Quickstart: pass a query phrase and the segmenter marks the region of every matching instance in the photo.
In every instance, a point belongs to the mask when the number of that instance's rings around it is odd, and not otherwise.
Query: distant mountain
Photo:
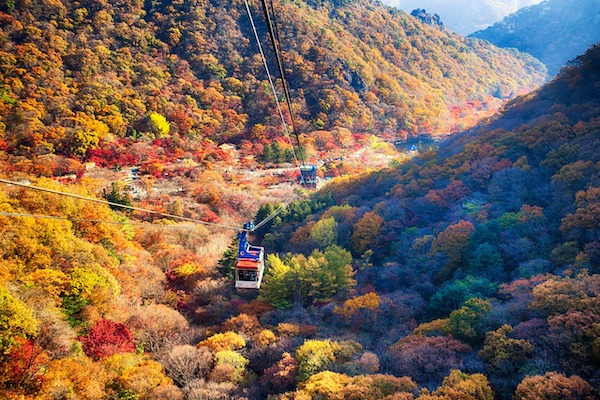
[[[427,13],[425,9],[414,9],[410,14],[418,19],[422,22],[428,25],[442,29],[446,28],[443,22],[437,14],[433,14]]]
[[[538,3],[543,0],[384,0],[384,3],[400,8],[409,14],[413,9],[424,8],[430,13],[439,15],[443,23],[452,31],[465,35],[484,28],[500,20],[504,17],[524,7]]]
[[[501,47],[513,47],[533,55],[547,65],[551,75],[557,74],[560,68],[569,60],[582,53],[595,42],[600,41],[600,0],[547,0],[539,4],[526,8],[510,16],[486,29],[472,34],[471,36],[487,40]]]

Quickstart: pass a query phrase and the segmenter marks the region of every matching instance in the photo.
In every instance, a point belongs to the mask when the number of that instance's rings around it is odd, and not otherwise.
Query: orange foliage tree
[[[417,400],[449,400],[453,399],[468,400],[492,400],[494,395],[486,377],[482,374],[467,374],[457,370],[453,370],[443,381],[442,385],[435,390],[432,394],[422,394]]]
[[[574,376],[568,377],[563,374],[554,372],[549,372],[542,376],[528,376],[518,385],[514,396],[515,400],[593,400],[596,396],[592,387],[584,380],[578,376]]]
[[[376,318],[381,302],[379,295],[373,291],[364,295],[354,297],[345,301],[341,307],[337,306],[334,309],[334,313],[341,315],[346,321],[353,321],[360,324],[360,316],[364,316],[362,323],[372,321]]]
[[[449,226],[435,237],[431,247],[430,254],[441,252],[447,256],[448,260],[446,267],[445,275],[447,275],[456,268],[462,265],[463,261],[463,255],[467,247],[468,241],[475,229],[472,223],[468,221],[462,220],[457,223]]]
[[[384,219],[376,213],[372,211],[367,213],[355,224],[353,233],[351,239],[353,252],[357,255],[361,255],[372,247],[383,224]]]
[[[107,397],[105,388],[108,378],[107,373],[100,364],[95,363],[90,359],[84,356],[78,356],[54,360],[48,364],[48,371],[44,376],[42,386],[38,397],[44,399],[48,399],[55,398],[56,393],[72,393],[79,398],[86,400],[99,400]]]

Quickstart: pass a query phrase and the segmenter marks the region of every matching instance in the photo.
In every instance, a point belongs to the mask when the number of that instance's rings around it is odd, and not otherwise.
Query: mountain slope
[[[122,0],[117,2],[30,2],[0,6],[2,35],[0,75],[3,80],[1,118],[6,127],[1,145],[14,156],[35,157],[50,153],[112,165],[138,164],[152,158],[165,160],[179,151],[200,163],[206,158],[223,158],[215,144],[245,141],[245,154],[255,155],[268,143],[283,136],[245,10],[241,2],[195,0],[173,3]],[[303,2],[284,2],[275,6],[297,121],[302,133],[347,128],[353,133],[403,136],[426,132],[450,132],[477,119],[471,115],[495,109],[502,99],[534,87],[543,80],[543,67],[530,57],[426,27],[405,14],[366,0],[359,0],[335,8],[329,1],[313,7]],[[125,147],[141,141],[148,155],[124,151]],[[257,7],[254,12],[263,38],[267,37]],[[115,161],[105,152],[128,154]]]
[[[394,398],[424,400],[451,398],[545,399],[559,391],[566,398],[597,398],[600,278],[598,143],[600,124],[600,48],[594,48],[546,87],[516,100],[496,119],[410,162],[356,179],[343,178],[308,200],[293,202],[272,220],[264,237],[271,264],[259,297],[285,310],[233,290],[233,281],[217,272],[218,252],[231,235],[216,228],[151,219],[143,213],[120,213],[108,207],[25,187],[0,186],[0,399],[137,399]],[[199,187],[192,190],[198,203],[209,202],[243,215],[250,199],[224,196],[221,185],[228,177],[208,168],[220,153],[214,141],[244,136],[246,98],[261,98],[232,74],[258,82],[260,59],[234,52],[214,51],[240,39],[226,17],[206,2],[192,14],[178,14],[180,22],[195,25],[185,40],[183,32],[155,27],[168,21],[166,14],[125,1],[110,2],[124,8],[117,15],[107,2],[78,2],[68,13],[64,2],[43,1],[19,15],[23,22],[1,15],[3,48],[0,59],[5,80],[0,102],[6,128],[3,148],[19,156],[2,155],[1,173],[18,180],[49,173],[51,157],[30,155],[67,151],[65,137],[76,139],[78,146],[93,146],[93,134],[103,135],[93,156],[155,158],[196,157],[206,170],[190,162],[189,177]],[[98,183],[85,177],[68,179],[31,178],[33,185],[92,198]],[[153,209],[190,216],[177,197],[165,193]],[[153,31],[174,41],[196,43],[175,56]],[[323,74],[325,49],[315,47],[309,70]],[[301,57],[295,57],[295,82],[302,81]],[[113,185],[115,201],[129,199]],[[156,167],[157,179],[176,181]],[[234,245],[222,263],[237,259]],[[41,214],[57,218],[32,218],[23,214]],[[299,254],[276,254],[280,250],[303,251]],[[115,143],[127,151],[114,155]],[[304,29],[319,25],[309,19]]]
[[[522,8],[538,3],[543,0],[485,0],[481,1],[473,0],[453,0],[449,1],[433,0],[386,0],[384,3],[400,8],[408,13],[417,8],[423,8],[433,14],[438,14],[449,29],[463,35],[467,35],[477,30],[483,29],[499,21],[506,16],[513,13]]]
[[[399,341],[384,354],[400,361],[387,367],[399,375],[407,374],[421,384],[437,383],[450,369],[468,367],[470,372],[485,372],[499,398],[510,399],[519,381],[528,375],[554,371],[583,378],[596,388],[600,382],[596,359],[588,352],[600,333],[582,333],[600,321],[598,305],[600,290],[600,147],[600,46],[595,46],[542,89],[512,101],[501,114],[480,127],[451,138],[436,151],[431,150],[402,165],[355,179],[338,180],[316,195],[311,209],[285,215],[273,225],[263,243],[277,251],[306,253],[336,244],[352,251],[357,272],[355,293],[377,293],[382,299],[377,329],[364,324],[362,333],[369,332],[371,343]],[[426,349],[416,350],[434,337],[441,341],[449,334],[473,348],[470,357],[456,354],[468,350],[457,347],[441,365],[432,360],[422,361]],[[270,285],[280,284],[281,275],[290,280],[278,267],[266,272],[264,293],[272,294]],[[521,348],[506,365],[500,358],[505,339]],[[587,349],[585,353],[560,350],[579,346]],[[576,302],[588,295],[593,308]],[[578,333],[567,333],[567,325],[574,323]],[[423,323],[415,329],[409,322],[412,317]],[[578,320],[587,312],[590,320]],[[329,235],[323,234],[325,226],[329,227]],[[549,369],[536,369],[541,363]]]
[[[588,235],[579,236],[565,227],[558,229],[568,215],[576,211],[580,195],[586,191],[594,191],[599,179],[597,141],[600,100],[596,89],[599,77],[600,47],[595,46],[558,77],[540,90],[514,100],[498,115],[479,128],[456,136],[443,143],[437,153],[431,150],[414,160],[397,167],[367,175],[357,180],[349,178],[325,188],[323,192],[334,197],[337,204],[349,204],[362,214],[369,209],[376,211],[385,220],[376,242],[383,246],[376,251],[378,259],[385,260],[389,257],[407,257],[391,243],[402,235],[402,231],[418,228],[421,233],[441,230],[463,218],[477,225],[510,213],[517,213],[525,207],[539,207],[545,215],[548,231],[535,240],[551,240],[537,250],[541,256],[562,240],[577,237],[580,250],[597,238],[598,232]],[[284,240],[288,250],[293,250],[294,244]],[[511,272],[518,265],[512,264],[504,273]]]
[[[593,0],[569,0],[565,1],[553,0],[547,0],[539,4],[526,8],[483,30],[472,34],[471,36],[484,39],[501,47],[513,47],[533,55],[548,66],[549,72],[552,76],[558,73],[559,69],[569,60],[582,53],[595,42],[600,41],[600,2]]]

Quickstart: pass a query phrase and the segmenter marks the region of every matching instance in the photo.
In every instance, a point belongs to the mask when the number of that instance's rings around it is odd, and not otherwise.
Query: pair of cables
[[[184,217],[143,208],[131,206],[99,199],[37,186],[28,183],[18,182],[0,178],[0,182],[8,185],[25,188],[32,190],[64,196],[86,201],[103,204],[132,211],[136,211],[195,224],[200,224],[215,227],[239,231],[241,228],[237,226],[222,224],[191,218]],[[118,221],[98,220],[45,215],[36,214],[5,212],[0,212],[1,215],[9,217],[29,217],[41,219],[48,219],[69,220],[75,222],[88,222],[127,225],[133,225],[153,227],[183,227],[180,225],[161,225],[137,223],[126,221]],[[194,225],[188,225],[190,228]]]
[[[269,7],[266,0],[260,0],[262,5],[263,12],[275,56],[275,60],[278,68],[283,89],[286,103],[288,107],[293,132],[295,136],[299,154],[299,158],[296,154],[287,123],[284,116],[279,100],[274,82],[268,64],[248,0],[244,0],[247,13],[265,70],[274,98],[275,103],[281,120],[284,133],[291,147],[294,160],[299,171],[302,184],[306,187],[307,183],[302,173],[302,166],[306,166],[297,127],[295,122],[288,82],[283,65],[283,59],[281,54],[279,37],[274,8],[272,0],[269,0]],[[261,221],[255,225],[254,230],[259,229],[274,218],[283,211],[286,205],[283,204],[275,210]]]

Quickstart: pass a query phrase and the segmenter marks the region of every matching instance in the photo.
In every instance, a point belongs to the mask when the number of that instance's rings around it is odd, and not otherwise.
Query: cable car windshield
[[[264,248],[250,245],[247,240],[247,234],[254,230],[254,225],[250,222],[244,224],[244,229],[237,235],[240,241],[239,246],[235,277],[236,278],[235,287],[241,289],[259,289],[261,283],[264,270]]]

